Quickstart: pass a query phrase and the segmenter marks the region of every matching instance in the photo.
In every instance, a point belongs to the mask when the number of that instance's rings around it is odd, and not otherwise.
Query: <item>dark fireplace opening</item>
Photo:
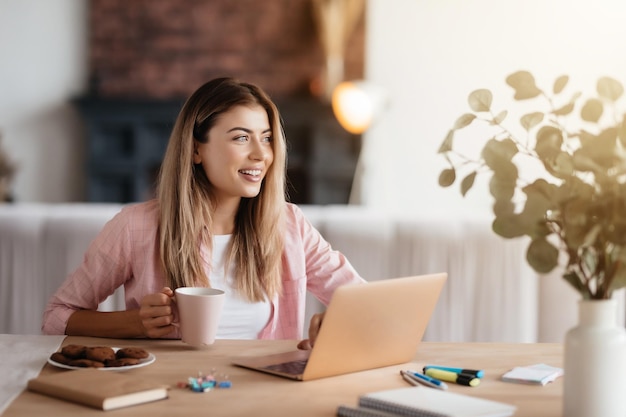
[[[89,201],[125,203],[144,201],[153,197],[159,169],[175,119],[183,104],[183,100],[137,100],[84,97],[74,101],[84,118],[87,134],[87,193]],[[296,98],[277,102],[283,120],[288,149],[287,172],[287,191],[290,201],[299,204],[348,204],[354,173],[360,149],[361,138],[345,132],[334,117],[330,105],[314,98]]]

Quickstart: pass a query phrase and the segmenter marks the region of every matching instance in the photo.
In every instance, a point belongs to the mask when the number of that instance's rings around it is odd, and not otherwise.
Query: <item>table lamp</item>
[[[355,134],[361,134],[369,128],[382,111],[387,99],[385,90],[379,86],[366,81],[344,81],[337,86],[333,92],[331,101],[334,114],[341,126],[349,132]]]

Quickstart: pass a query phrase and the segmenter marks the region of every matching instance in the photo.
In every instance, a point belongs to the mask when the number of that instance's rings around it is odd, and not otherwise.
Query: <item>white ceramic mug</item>
[[[218,289],[201,287],[180,287],[175,290],[174,299],[178,313],[179,322],[174,324],[180,328],[181,336],[182,341],[194,347],[200,347],[204,345],[209,345],[214,343],[218,328],[225,297],[224,291]]]

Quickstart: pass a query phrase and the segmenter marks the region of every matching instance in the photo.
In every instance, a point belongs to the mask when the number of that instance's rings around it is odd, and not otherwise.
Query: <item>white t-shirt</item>
[[[211,287],[224,290],[226,295],[216,338],[221,339],[256,339],[261,330],[265,327],[269,320],[272,306],[268,300],[261,302],[249,302],[236,293],[232,285],[234,270],[232,264],[226,276],[225,275],[224,266],[226,250],[232,235],[216,235],[213,239],[213,251],[212,258],[213,268],[210,275]]]

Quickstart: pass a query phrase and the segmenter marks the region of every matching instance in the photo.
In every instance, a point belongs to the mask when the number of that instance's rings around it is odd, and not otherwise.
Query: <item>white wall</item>
[[[18,165],[18,171],[12,185],[14,197],[19,201],[65,202],[84,199],[84,153],[80,119],[68,100],[81,94],[86,89],[87,11],[88,2],[84,0],[0,0],[0,133],[2,137],[0,144]]]
[[[529,70],[536,75],[539,83],[549,91],[556,76],[570,74],[570,84],[581,90],[593,93],[596,79],[607,74],[626,83],[626,58],[622,46],[626,33],[623,20],[626,15],[626,3],[619,0],[410,0],[368,0],[366,66],[366,78],[387,88],[391,96],[390,105],[377,124],[366,134],[363,156],[364,173],[361,191],[364,204],[393,209],[409,209],[415,213],[433,213],[458,212],[482,215],[491,213],[491,200],[485,188],[470,191],[464,202],[455,184],[454,189],[441,189],[436,182],[445,162],[436,152],[455,119],[468,110],[467,95],[476,88],[490,88],[494,93],[494,106],[505,109],[512,103],[512,91],[504,82],[506,75],[521,69]]]
[[[573,89],[593,94],[597,78],[610,75],[626,84],[626,56],[621,45],[626,37],[626,3],[619,0],[427,0],[368,0],[366,64],[366,78],[387,89],[390,95],[389,106],[375,126],[365,136],[362,157],[363,175],[357,183],[356,194],[361,196],[363,204],[396,211],[408,211],[414,215],[446,215],[452,223],[459,216],[491,216],[491,199],[484,181],[479,182],[464,199],[460,194],[457,183],[453,188],[443,189],[438,186],[438,174],[446,165],[444,158],[436,154],[438,148],[457,117],[468,111],[467,95],[476,88],[489,88],[494,94],[494,107],[501,110],[515,107],[513,92],[505,83],[506,76],[518,70],[531,70],[542,88],[549,91],[554,80],[562,74],[570,74]],[[561,279],[559,270],[540,278],[540,317],[551,316],[560,327],[542,326],[539,331],[540,341],[562,341],[563,330],[575,325],[578,295]],[[523,113],[508,116],[517,121]],[[470,133],[463,140],[477,139]]]

